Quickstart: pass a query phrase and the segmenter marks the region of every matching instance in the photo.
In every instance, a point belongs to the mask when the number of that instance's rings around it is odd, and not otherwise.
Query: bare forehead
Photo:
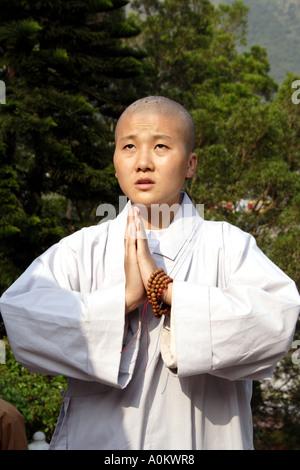
[[[154,135],[173,135],[184,134],[184,129],[181,120],[177,115],[171,115],[159,112],[154,112],[149,110],[147,113],[137,111],[133,113],[125,113],[122,118],[120,118],[116,132],[119,139],[125,132],[125,134],[149,132]]]

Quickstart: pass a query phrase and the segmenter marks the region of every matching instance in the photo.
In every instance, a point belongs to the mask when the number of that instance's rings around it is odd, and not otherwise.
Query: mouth
[[[155,185],[155,183],[152,179],[148,178],[140,178],[135,182],[135,186],[139,188],[140,189],[149,189]]]

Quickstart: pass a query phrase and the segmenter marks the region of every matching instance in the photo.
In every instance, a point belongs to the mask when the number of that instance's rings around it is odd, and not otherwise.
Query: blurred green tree
[[[124,5],[128,2],[122,0],[60,1],[0,0],[0,78],[6,83],[6,104],[0,107],[0,292],[7,288],[35,257],[63,236],[85,225],[96,222],[96,207],[104,201],[116,202],[116,186],[112,162],[112,123],[128,99],[120,84],[123,80],[140,74],[142,70],[139,53],[125,45],[124,39],[137,35],[139,30],[133,22],[126,20]]]
[[[6,337],[4,343],[6,347],[6,363],[1,365],[1,376],[0,397],[13,405],[21,412],[24,418],[28,443],[32,441],[33,434],[38,431],[44,432],[49,443],[57,422],[59,412],[63,399],[61,393],[66,389],[67,383],[66,378],[62,376],[53,377],[45,375],[31,373],[24,367],[15,360]]]

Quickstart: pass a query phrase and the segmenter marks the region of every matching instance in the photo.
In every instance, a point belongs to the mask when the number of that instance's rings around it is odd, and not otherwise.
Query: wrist
[[[138,308],[145,300],[145,296],[144,294],[143,298],[137,298],[136,294],[135,293],[131,293],[130,291],[126,289],[125,292],[125,315],[127,315],[131,312]]]
[[[151,275],[148,281],[147,286],[147,296],[148,300],[152,307],[153,313],[155,317],[159,318],[169,312],[172,299],[172,289],[168,290],[168,286],[172,283],[173,279],[165,273],[163,269],[161,268],[154,271]],[[168,303],[164,302],[163,296],[164,294]]]
[[[171,306],[172,304],[172,296],[173,282],[170,282],[167,286],[166,290],[163,293],[161,297],[162,301],[168,305]]]

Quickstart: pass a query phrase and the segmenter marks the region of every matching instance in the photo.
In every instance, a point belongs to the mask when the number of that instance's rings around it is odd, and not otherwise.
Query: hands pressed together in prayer
[[[125,314],[129,313],[141,305],[146,299],[146,294],[147,284],[152,272],[156,270],[157,266],[149,249],[147,238],[142,220],[137,206],[129,209],[126,231],[125,242],[125,266],[126,286],[125,295],[126,301]],[[170,283],[167,290],[163,294],[161,298],[164,303],[171,305],[172,293],[172,283]]]

